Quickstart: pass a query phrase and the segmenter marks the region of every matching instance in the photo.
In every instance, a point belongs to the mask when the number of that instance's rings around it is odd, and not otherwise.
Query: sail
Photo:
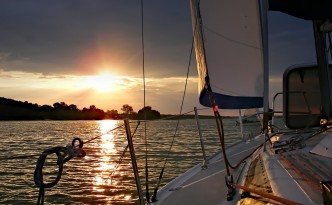
[[[200,103],[204,106],[211,106],[210,100],[211,94],[219,108],[224,109],[242,109],[263,107],[263,63],[259,11],[258,1],[254,0],[207,0],[203,1],[195,0],[191,0],[191,9],[195,46],[197,66],[200,80],[199,87],[200,94],[199,99]],[[211,93],[208,88],[211,88]]]

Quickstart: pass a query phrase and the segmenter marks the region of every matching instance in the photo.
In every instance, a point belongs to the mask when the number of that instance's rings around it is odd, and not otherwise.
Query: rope
[[[37,161],[36,168],[34,173],[34,177],[35,185],[40,188],[39,193],[37,204],[44,205],[45,192],[45,188],[50,188],[54,186],[58,183],[61,178],[62,173],[63,169],[63,164],[67,162],[71,159],[75,157],[82,157],[86,156],[86,152],[82,148],[84,144],[92,143],[94,140],[99,139],[104,135],[107,134],[124,126],[124,124],[119,126],[112,129],[101,135],[92,138],[84,142],[79,138],[74,138],[71,145],[65,146],[67,147],[58,146],[46,149],[39,157]],[[57,156],[58,173],[54,181],[48,183],[44,183],[43,178],[43,174],[42,170],[46,161],[47,156],[51,154],[56,154]],[[29,156],[18,156],[5,159],[14,159],[25,158],[33,156],[38,156],[36,155]],[[133,135],[133,137],[140,123],[139,120]],[[122,155],[118,163],[119,164],[122,160],[123,156]],[[76,141],[80,144],[75,145]],[[1,158],[0,158],[0,160],[6,160]],[[125,150],[123,154],[124,156]]]
[[[167,117],[162,118],[158,119],[154,119],[150,121],[161,121],[173,119],[178,118],[182,116],[186,115],[190,113],[194,113],[194,110],[190,110],[190,111],[185,112],[181,114],[178,114]],[[197,110],[206,110],[210,108],[208,108],[197,108]]]
[[[86,153],[82,148],[83,146],[83,142],[80,138],[76,138],[72,141],[72,145],[69,145],[65,147],[58,146],[56,147],[49,148],[43,151],[43,152],[40,156],[37,161],[36,168],[34,174],[34,179],[36,186],[40,188],[39,193],[37,204],[40,205],[38,204],[44,205],[45,188],[50,188],[56,185],[60,179],[62,174],[63,168],[63,164],[67,162],[74,157],[83,157],[87,154]],[[54,181],[48,183],[44,183],[43,178],[43,172],[42,172],[47,156],[51,154],[56,154],[57,156],[58,173]],[[75,148],[75,142],[79,140],[79,148]]]
[[[237,184],[232,184],[233,187],[245,190],[250,192],[264,197],[279,202],[283,204],[290,205],[301,205],[303,204],[294,201],[277,196],[261,191],[257,190],[244,186]]]
[[[0,161],[12,160],[19,159],[26,159],[40,156],[40,154],[33,154],[31,155],[22,155],[16,156],[4,157],[0,157]],[[114,131],[115,130],[120,128],[124,126],[124,125],[125,124],[121,125],[102,134],[103,135],[96,136],[84,142],[83,143],[83,144],[87,144],[92,142],[97,139],[99,139],[104,135]],[[133,123],[135,122],[130,122]]]
[[[224,132],[222,120],[220,115],[218,111],[214,111],[215,115],[217,126],[219,137],[220,137],[221,145],[222,150],[225,163],[227,174],[230,175],[230,173],[229,168],[233,169],[237,169],[242,163],[244,161],[250,157],[253,153],[261,147],[262,147],[264,143],[261,144],[256,147],[253,151],[243,158],[235,165],[232,165],[229,161],[226,152],[224,136]],[[265,140],[268,141],[269,139]]]

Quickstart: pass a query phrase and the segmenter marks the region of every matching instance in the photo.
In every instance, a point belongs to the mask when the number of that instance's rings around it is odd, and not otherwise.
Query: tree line
[[[0,97],[0,120],[91,120],[114,119],[122,119],[126,118],[139,120],[142,119],[146,119],[151,120],[160,118],[160,113],[149,106],[144,107],[136,113],[133,109],[133,107],[127,104],[124,104],[121,109],[121,113],[114,109],[109,110],[105,111],[96,107],[95,105],[91,105],[87,108],[85,107],[80,110],[76,105],[72,104],[68,104],[64,102],[57,102],[52,105],[39,105],[35,103],[32,103],[25,101],[24,102],[6,98]]]

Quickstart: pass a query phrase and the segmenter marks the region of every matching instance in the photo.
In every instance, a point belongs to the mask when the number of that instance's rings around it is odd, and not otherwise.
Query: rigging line
[[[24,159],[28,158],[37,157],[41,155],[39,154],[35,154],[33,155],[26,155],[18,156],[4,157],[0,157],[0,161],[11,160],[20,159]],[[85,144],[90,143],[95,140],[100,138],[104,135],[109,133],[124,126],[124,125],[125,124],[121,125],[102,134],[103,135],[96,136],[82,143]]]
[[[187,114],[195,112],[193,111],[195,110],[190,110],[190,111],[180,114],[174,115],[167,117],[159,119],[152,120],[155,121],[161,121],[177,118]],[[199,110],[208,109],[206,108],[200,108],[202,109],[197,109]]]
[[[168,159],[176,137],[179,125],[180,119],[178,119],[177,122],[174,134],[168,151],[165,159],[164,164],[160,173],[159,178],[157,182],[157,184],[153,194],[152,201],[156,201],[156,197],[159,186],[162,179],[164,170],[166,166]],[[189,74],[191,63],[192,56],[194,45],[194,36],[193,36],[191,45],[191,49],[189,57],[189,60],[187,70],[185,85],[184,89],[183,94],[179,115],[182,115],[182,112],[185,98],[187,87],[188,82]]]
[[[195,110],[191,110],[186,112],[185,112],[181,114],[173,115],[171,116],[158,119],[154,119],[150,121],[161,121],[177,118],[187,114],[195,112],[193,111]],[[197,108],[197,110],[206,110],[211,108]]]
[[[198,112],[200,110],[206,110],[211,108],[207,107],[205,108],[197,108]]]
[[[111,184],[112,182],[113,177],[112,179],[112,177],[115,172],[119,166],[123,159],[129,147],[129,144],[127,144],[127,145],[123,151],[117,163],[113,169],[113,170],[106,180],[105,181],[105,182],[110,179],[111,179]],[[133,138],[140,124],[140,121],[138,121],[138,123],[131,137]]]
[[[39,157],[41,155],[39,154],[35,154],[31,155],[27,155],[6,157],[0,157],[0,161],[11,160],[19,159],[23,159],[35,157]],[[124,125],[125,124],[121,125],[110,130],[105,133],[101,134],[103,135],[96,136],[82,143],[85,144],[86,144],[90,143],[95,140],[100,138],[104,135],[114,131],[117,129],[118,129],[124,126]],[[140,124],[140,121],[139,122]]]
[[[111,132],[124,126],[124,124],[121,125],[110,130],[105,133],[101,134],[103,135],[96,136],[82,143],[85,144],[90,143],[96,139],[98,139],[102,137],[102,136]]]
[[[187,114],[194,112],[194,110],[190,110],[192,111],[189,111],[185,113],[175,115],[167,117],[161,119],[153,120],[156,121],[162,121],[171,119],[180,117]]]
[[[147,202],[150,202],[149,186],[148,167],[148,154],[147,133],[147,129],[146,125],[147,113],[145,109],[146,105],[146,90],[145,71],[145,56],[144,37],[144,0],[141,0],[141,36],[142,56],[142,61],[143,81],[143,85],[144,105],[143,109],[144,113],[144,132],[145,152],[145,168],[146,188],[146,198]]]

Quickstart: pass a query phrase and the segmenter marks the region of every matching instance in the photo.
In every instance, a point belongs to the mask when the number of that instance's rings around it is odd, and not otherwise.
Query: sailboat
[[[259,114],[256,109],[248,109],[244,110],[243,116],[241,110],[239,110],[239,119],[240,120],[236,121],[236,125],[240,125],[240,127],[242,123],[246,124],[251,123],[260,123],[261,121],[260,115]]]
[[[198,73],[200,78],[199,85],[199,101],[203,106],[210,107],[216,120],[221,146],[221,152],[207,158],[205,163],[196,165],[170,182],[160,189],[156,189],[152,199],[147,199],[148,204],[259,204],[332,204],[332,141],[331,70],[328,64],[328,53],[326,37],[332,30],[332,2],[325,0],[295,0],[291,1],[273,0],[191,0],[192,23]],[[271,11],[280,12],[313,22],[313,31],[316,45],[317,63],[312,65],[291,65],[285,72],[283,78],[283,117],[288,130],[273,130],[273,123],[274,111],[270,109],[269,94],[269,78],[268,15]],[[219,111],[225,109],[253,109],[262,109],[263,120],[261,132],[250,141],[242,141],[230,146],[226,147],[222,119]]]
[[[242,122],[245,123],[250,123],[259,122],[260,120],[259,121],[259,116],[256,110],[257,109],[246,109],[244,112],[243,117],[242,115],[238,115],[242,117]],[[238,113],[241,114],[241,113],[242,112]]]

